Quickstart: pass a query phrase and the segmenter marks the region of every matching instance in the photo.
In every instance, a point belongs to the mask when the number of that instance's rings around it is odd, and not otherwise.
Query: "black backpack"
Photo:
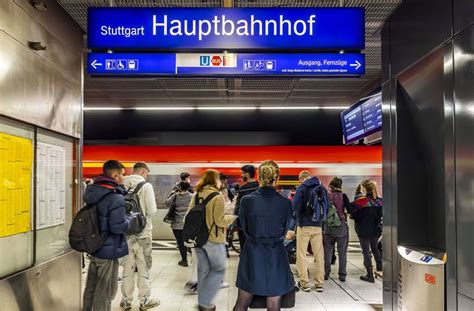
[[[130,226],[126,234],[129,236],[134,235],[141,233],[144,229],[147,222],[146,217],[141,207],[138,193],[146,182],[140,182],[135,188],[132,192],[130,192],[131,188],[129,188],[125,197],[126,208],[126,212],[134,216],[131,219]]]
[[[80,209],[74,218],[69,233],[69,243],[71,248],[79,252],[84,252],[90,254],[95,253],[105,242],[108,236],[104,235],[101,235],[99,221],[99,217],[97,204],[92,205],[87,205]],[[112,192],[109,193],[115,193],[113,190]]]
[[[303,210],[304,215],[312,221],[316,222],[319,221],[325,221],[327,217],[328,212],[330,203],[328,197],[328,193],[326,189],[322,184],[315,185],[317,186],[312,187],[307,190],[307,198]]]
[[[205,200],[199,197],[199,193],[196,193],[194,198],[195,202],[195,206],[189,210],[188,214],[186,215],[183,230],[183,236],[184,242],[188,244],[192,244],[196,247],[202,247],[208,240],[209,234],[215,224],[214,222],[210,228],[207,227],[206,218],[206,206],[208,202],[219,194],[218,192],[214,192],[209,194]]]

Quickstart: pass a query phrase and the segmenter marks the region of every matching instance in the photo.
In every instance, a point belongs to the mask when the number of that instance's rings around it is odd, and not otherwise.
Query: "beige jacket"
[[[206,218],[207,226],[210,230],[209,241],[216,243],[226,243],[226,228],[234,222],[234,216],[230,215],[225,215],[225,209],[224,196],[220,194],[210,200],[206,207]],[[195,206],[195,199],[196,195],[198,195],[205,200],[209,194],[220,191],[210,185],[206,185],[199,193],[196,193],[193,199],[190,204],[190,209]]]

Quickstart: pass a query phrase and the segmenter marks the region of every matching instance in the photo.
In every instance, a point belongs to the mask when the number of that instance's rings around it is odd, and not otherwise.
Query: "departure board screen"
[[[349,144],[381,130],[382,124],[382,107],[381,94],[378,94],[366,100],[358,102],[350,108],[341,113],[341,117],[345,144]]]

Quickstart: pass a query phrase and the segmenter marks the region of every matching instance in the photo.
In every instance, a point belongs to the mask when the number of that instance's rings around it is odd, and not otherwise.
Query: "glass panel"
[[[33,262],[33,233],[32,229],[33,201],[33,164],[34,132],[32,127],[0,117],[0,252],[1,256],[0,273],[1,278],[32,266]]]
[[[37,232],[36,243],[36,263],[40,263],[53,258],[70,250],[68,239],[68,233],[72,220],[73,196],[74,181],[73,179],[75,166],[73,158],[74,146],[74,139],[43,130],[38,130],[37,141],[37,172],[36,223]]]

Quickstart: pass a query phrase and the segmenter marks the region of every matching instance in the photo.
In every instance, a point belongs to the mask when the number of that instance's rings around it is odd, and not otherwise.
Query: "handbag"
[[[171,206],[163,220],[163,222],[170,224],[173,224],[171,223],[175,222],[176,216],[176,201],[178,194],[175,194],[174,197],[173,202]]]
[[[289,292],[281,297],[281,308],[293,308],[295,305],[295,295],[296,293],[294,289]],[[260,296],[254,295],[252,299],[252,301],[250,305],[250,308],[255,309],[266,309],[266,297],[264,296]]]

